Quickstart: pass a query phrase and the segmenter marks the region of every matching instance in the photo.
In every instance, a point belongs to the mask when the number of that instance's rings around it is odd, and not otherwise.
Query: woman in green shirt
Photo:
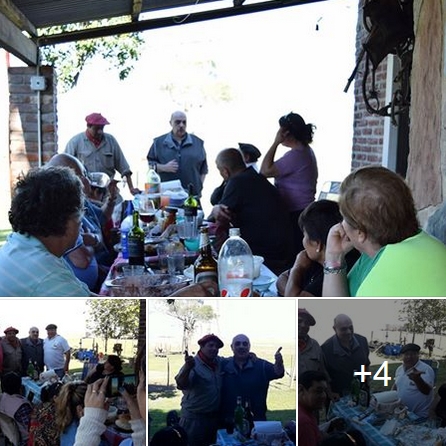
[[[420,229],[413,198],[410,190],[404,179],[397,174],[381,166],[367,166],[348,175],[341,185],[339,203],[343,221],[331,228],[328,236],[324,269],[323,296],[446,296],[446,246]],[[345,256],[353,247],[361,252],[361,256],[347,276],[345,264]]]

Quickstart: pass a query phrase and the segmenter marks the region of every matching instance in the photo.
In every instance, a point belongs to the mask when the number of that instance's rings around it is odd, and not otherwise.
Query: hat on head
[[[223,342],[215,335],[213,334],[209,334],[207,335],[206,335],[199,340],[198,341],[198,345],[199,343],[200,347],[204,346],[207,342],[211,341],[215,341],[217,343],[218,347],[218,348],[222,348],[224,346]]]
[[[99,113],[92,113],[87,116],[86,115],[85,121],[86,119],[87,124],[92,125],[106,125],[110,124],[106,118],[104,117]]]
[[[54,324],[51,324],[47,325],[45,329],[47,330],[52,329],[57,329],[57,326]]]
[[[256,160],[261,156],[261,153],[254,145],[246,143],[238,143],[240,150],[244,153],[246,153]]]
[[[18,334],[19,332],[19,330],[11,326],[7,328],[4,331],[5,334],[12,331],[16,333],[14,334]]]
[[[316,325],[316,322],[313,316],[304,308],[299,308],[298,311],[298,316],[307,318],[308,322],[309,320],[309,325],[312,326]]]
[[[412,351],[419,352],[420,350],[420,346],[416,344],[412,343],[411,343],[404,345],[401,350],[401,354],[406,353],[404,352]]]

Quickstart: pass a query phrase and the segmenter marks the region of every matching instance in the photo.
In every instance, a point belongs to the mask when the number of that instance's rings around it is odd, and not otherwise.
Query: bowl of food
[[[190,279],[167,274],[146,274],[139,276],[121,276],[108,282],[107,285],[110,289],[110,295],[114,297],[163,297],[168,296],[174,292],[186,286],[190,281]]]

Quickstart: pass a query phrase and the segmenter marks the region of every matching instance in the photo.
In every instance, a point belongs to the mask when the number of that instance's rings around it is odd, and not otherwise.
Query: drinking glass
[[[141,194],[139,198],[138,205],[139,216],[143,224],[143,228],[145,233],[147,234],[149,227],[149,223],[153,221],[155,217],[156,212],[156,208],[154,204],[153,200],[151,200],[147,194]]]

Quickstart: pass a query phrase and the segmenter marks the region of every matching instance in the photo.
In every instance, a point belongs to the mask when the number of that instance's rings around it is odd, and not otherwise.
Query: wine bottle
[[[139,213],[136,209],[133,212],[133,225],[129,232],[127,237],[128,243],[128,259],[130,265],[144,265],[144,244],[145,236],[144,231],[140,228],[139,223]]]

